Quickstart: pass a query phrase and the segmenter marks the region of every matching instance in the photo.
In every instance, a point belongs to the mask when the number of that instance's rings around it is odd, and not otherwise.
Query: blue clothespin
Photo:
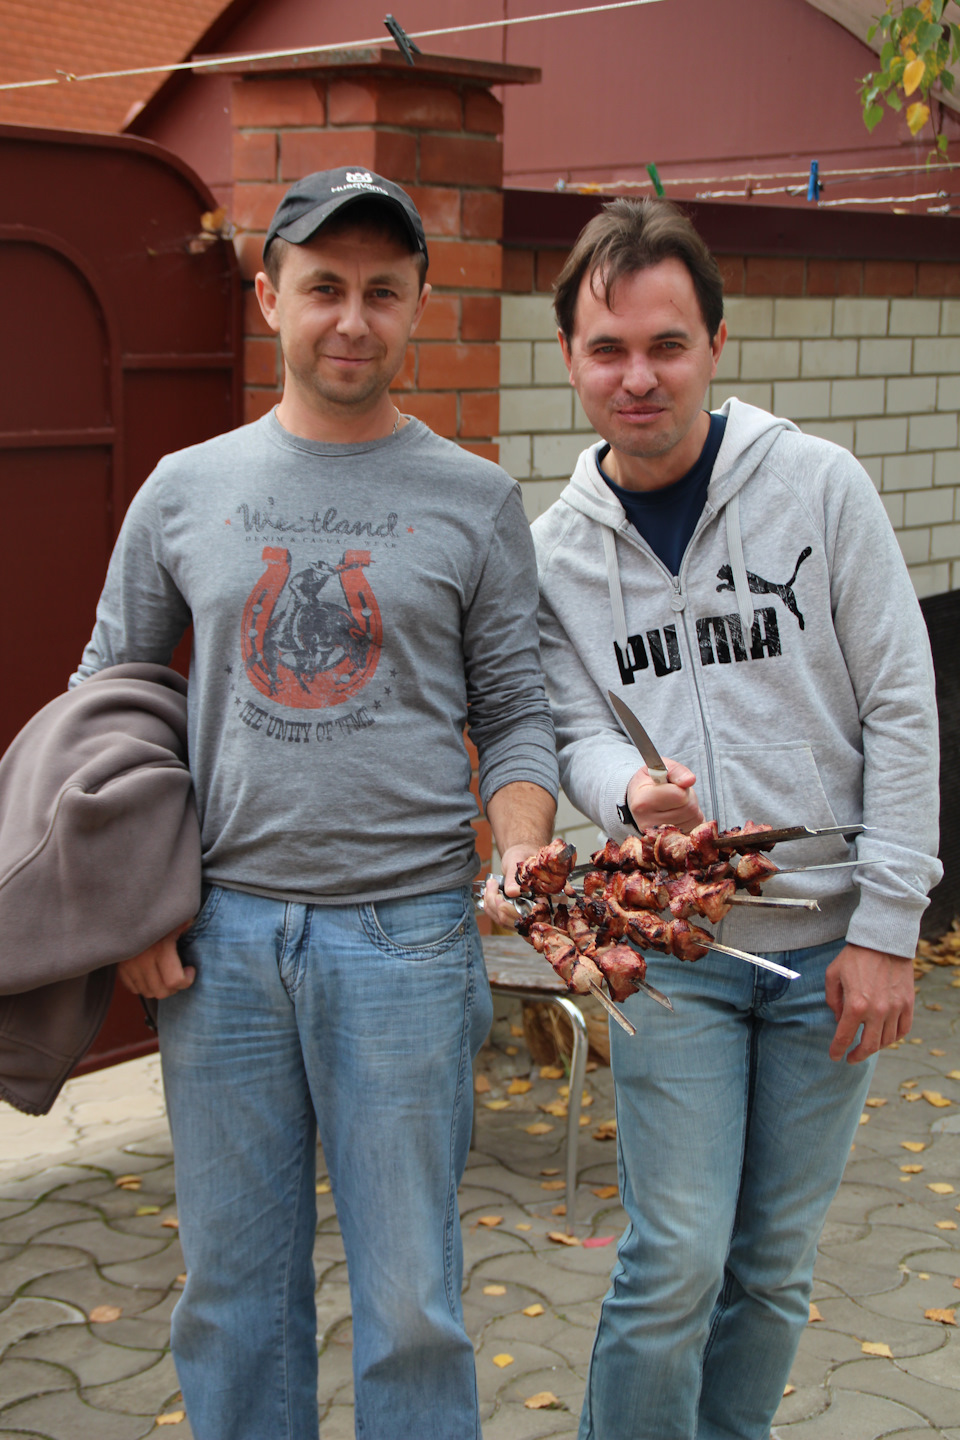
[[[408,36],[402,27],[392,14],[387,13],[383,22],[409,65],[415,65],[412,51],[418,54],[422,53],[419,47],[412,38]]]
[[[819,179],[818,170],[818,160],[811,160],[806,199],[810,202],[817,203],[823,186]]]

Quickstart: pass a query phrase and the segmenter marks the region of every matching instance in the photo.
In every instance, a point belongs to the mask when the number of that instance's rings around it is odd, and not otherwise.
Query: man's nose
[[[651,359],[646,353],[635,352],[628,357],[624,368],[623,385],[631,394],[641,396],[655,388],[658,382],[655,368]]]
[[[358,338],[366,334],[368,328],[362,296],[356,296],[346,295],[341,306],[337,327],[337,332],[350,338]]]

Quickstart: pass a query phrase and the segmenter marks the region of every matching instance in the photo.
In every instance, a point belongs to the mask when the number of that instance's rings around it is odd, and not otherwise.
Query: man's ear
[[[429,297],[432,291],[432,287],[428,282],[424,282],[421,291],[411,327],[411,334],[415,331],[420,322]]]
[[[728,335],[727,325],[725,320],[721,320],[716,334],[711,342],[711,348],[713,359],[711,378],[715,376],[718,363]]]
[[[562,330],[558,329],[557,335],[565,365],[567,369],[571,385],[573,385],[574,381],[572,373],[572,355],[565,336]]]
[[[268,275],[261,270],[255,277],[255,288],[257,299],[266,322],[274,332],[279,332],[280,324],[277,312],[277,293]]]

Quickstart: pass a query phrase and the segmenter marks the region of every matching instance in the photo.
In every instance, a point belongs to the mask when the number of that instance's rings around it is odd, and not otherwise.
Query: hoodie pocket
[[[812,746],[803,740],[766,745],[719,745],[715,752],[722,798],[720,823],[723,828],[731,828],[750,820],[776,827],[804,825],[815,828],[835,825],[839,822],[824,788]],[[810,864],[849,858],[852,851],[843,837],[833,836],[778,845],[776,851],[777,864]],[[844,814],[838,818],[844,822],[856,822],[860,815]]]

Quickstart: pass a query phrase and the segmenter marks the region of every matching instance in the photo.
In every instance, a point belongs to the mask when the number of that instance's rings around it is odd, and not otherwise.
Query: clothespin
[[[811,160],[806,199],[809,202],[817,203],[823,186],[819,179],[818,170],[818,160]]]
[[[407,35],[403,28],[391,13],[385,16],[384,24],[409,65],[415,65],[412,51],[418,54],[422,53],[415,41]]]
[[[646,169],[654,187],[655,193],[661,198],[665,196],[665,190],[658,173],[656,165],[651,162],[646,165]]]

